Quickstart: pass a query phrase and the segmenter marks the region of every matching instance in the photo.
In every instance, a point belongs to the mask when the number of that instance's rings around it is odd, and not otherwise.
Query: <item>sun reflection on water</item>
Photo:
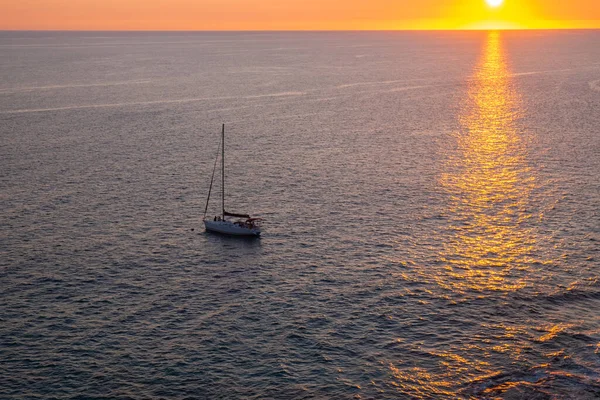
[[[434,278],[437,284],[451,293],[450,299],[484,296],[486,292],[512,292],[527,286],[535,275],[534,266],[544,264],[535,257],[538,253],[531,200],[537,185],[535,174],[528,162],[526,136],[519,124],[523,111],[520,97],[513,84],[502,44],[502,38],[498,32],[490,32],[484,45],[481,57],[469,82],[468,92],[458,117],[460,127],[455,134],[456,147],[448,152],[440,183],[450,197],[443,215],[448,221],[448,226],[441,236],[444,240],[439,256],[444,268],[443,273],[436,273]],[[390,364],[390,374],[395,385],[404,393],[410,393],[412,398],[453,397],[452,390],[458,385],[465,387],[491,379],[501,373],[491,360],[495,357],[517,361],[522,358],[523,348],[514,337],[527,337],[530,329],[527,325],[499,322],[492,324],[482,322],[480,333],[474,336],[471,344],[454,343],[441,352],[435,345],[424,343],[415,345],[414,351],[423,352],[429,361],[427,368],[403,368]],[[497,391],[509,390],[508,386]]]
[[[499,32],[490,32],[480,61],[469,84],[468,94],[459,117],[461,129],[457,133],[458,150],[448,157],[446,172],[441,179],[441,183],[451,196],[448,214],[451,221],[451,234],[440,257],[446,265],[447,273],[437,281],[441,286],[454,290],[487,290],[510,291],[524,287],[525,283],[514,270],[525,270],[534,260],[531,255],[535,246],[535,236],[527,225],[527,220],[533,217],[528,209],[529,197],[536,184],[534,175],[527,163],[524,139],[517,123],[522,111],[520,98],[512,84]]]

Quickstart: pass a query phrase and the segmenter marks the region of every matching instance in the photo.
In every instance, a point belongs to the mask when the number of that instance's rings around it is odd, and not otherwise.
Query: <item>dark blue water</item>
[[[600,48],[599,31],[340,33],[124,33],[0,32],[0,398],[40,398],[421,398],[590,399],[600,397]],[[227,126],[227,209],[266,218],[262,239],[243,240],[204,233],[201,220],[222,122]],[[219,212],[218,186],[209,213]]]

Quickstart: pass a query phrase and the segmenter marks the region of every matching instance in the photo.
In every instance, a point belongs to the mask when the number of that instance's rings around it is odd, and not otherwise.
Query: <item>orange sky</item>
[[[0,0],[0,29],[131,30],[277,30],[398,29],[473,29],[522,28],[600,28],[600,0],[505,0],[504,4],[496,9],[490,7],[482,0]]]

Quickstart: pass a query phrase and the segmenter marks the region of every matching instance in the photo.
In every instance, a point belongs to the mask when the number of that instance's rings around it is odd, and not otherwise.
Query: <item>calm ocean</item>
[[[600,393],[600,30],[505,32],[360,32],[246,33],[0,32],[0,398],[217,399],[595,399]],[[226,126],[227,209],[265,218],[262,239],[244,240],[204,233],[202,215],[223,122]],[[218,178],[209,214],[220,212]]]

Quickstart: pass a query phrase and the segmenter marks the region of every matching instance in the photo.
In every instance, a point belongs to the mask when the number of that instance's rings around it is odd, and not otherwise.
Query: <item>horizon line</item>
[[[265,32],[405,32],[454,31],[460,32],[483,31],[563,31],[568,30],[572,31],[585,30],[600,30],[600,27],[595,28],[581,27],[564,27],[543,28],[504,27],[500,28],[453,28],[405,29],[238,29],[155,29],[0,29],[0,32],[250,32],[254,33]]]

